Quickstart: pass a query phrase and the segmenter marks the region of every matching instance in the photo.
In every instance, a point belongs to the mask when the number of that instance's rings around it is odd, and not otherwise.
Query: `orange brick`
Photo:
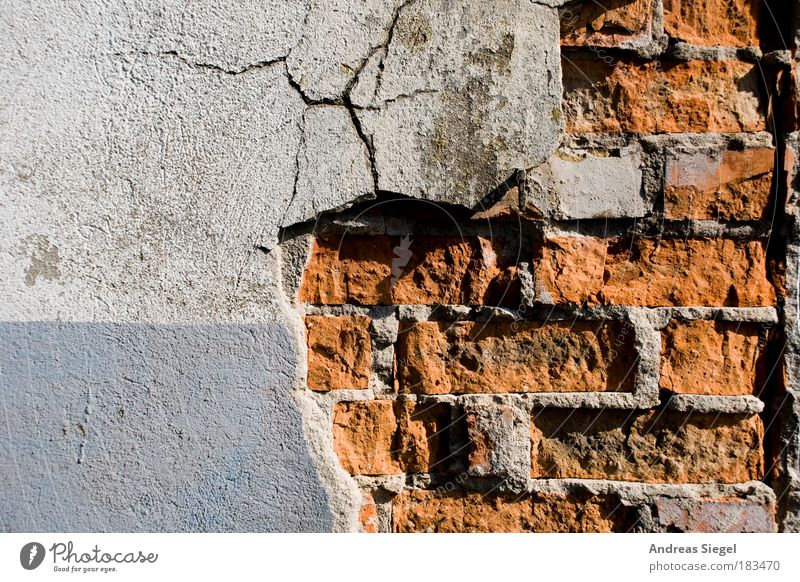
[[[507,494],[468,492],[405,491],[396,497],[393,504],[393,530],[398,533],[413,532],[503,532],[507,533],[530,532],[595,532],[628,531],[636,522],[635,512],[622,504],[614,497],[601,495],[594,496],[582,495],[565,496],[556,494],[511,495]]]
[[[667,161],[665,192],[665,213],[668,218],[682,219],[757,220],[769,218],[768,213],[772,192],[772,179],[775,161],[774,148],[750,148],[743,151],[728,150],[712,154],[702,153],[688,153],[670,154]]]
[[[765,241],[759,240],[739,241],[724,238],[664,239],[636,238],[632,240],[566,236],[549,238],[543,245],[535,270],[537,291],[543,300],[561,303],[615,304],[637,306],[768,306],[776,304],[775,290],[767,278]]]
[[[384,475],[408,473],[446,472],[448,456],[448,438],[450,423],[450,407],[444,404],[416,405],[410,402],[382,400],[338,403],[335,408],[333,433],[335,450],[344,469],[354,475]]]
[[[377,508],[373,496],[367,493],[363,493],[363,498],[361,508],[359,512],[359,519],[363,533],[378,533],[378,517]]]
[[[759,22],[764,0],[664,0],[664,27],[667,34],[676,39],[695,45],[717,46],[759,46]]]
[[[504,243],[480,237],[411,236],[407,239],[390,236],[360,236],[324,237],[316,239],[310,263],[305,273],[300,295],[302,301],[315,304],[342,304],[349,303],[373,305],[414,304],[519,305],[519,284],[512,252],[505,252]]]
[[[742,395],[758,393],[760,388],[756,382],[763,372],[764,352],[760,343],[759,326],[735,322],[701,321],[687,322],[672,321],[662,334],[661,367],[660,388],[677,393],[720,395]]]
[[[610,47],[637,40],[646,40],[651,26],[653,0],[582,0],[564,5],[558,12],[561,25],[561,45],[566,46],[597,46]]]
[[[666,63],[660,61],[638,62],[616,61],[610,64],[598,59],[565,59],[562,66],[564,90],[563,108],[568,133],[636,132],[641,133],[705,132],[752,132],[766,129],[766,122],[759,96],[758,81],[760,74],[756,65],[737,61],[697,61]]]
[[[369,333],[370,318],[366,316],[340,317],[309,316],[305,318],[307,333],[308,357],[308,387],[317,391],[327,391],[337,389],[364,389],[369,387],[371,364],[371,341]]]
[[[761,479],[764,471],[763,442],[763,424],[759,416],[744,417],[740,415],[688,413],[658,410],[643,412],[619,410],[573,410],[548,408],[534,411],[531,428],[532,442],[532,478],[547,478],[603,479],[660,483],[735,483]]]
[[[410,324],[400,332],[396,349],[396,375],[399,392],[436,394],[457,393],[633,391],[636,356],[633,348],[634,330],[616,322],[569,321],[565,322],[552,321],[544,323],[528,322],[512,323],[478,322],[421,322]]]

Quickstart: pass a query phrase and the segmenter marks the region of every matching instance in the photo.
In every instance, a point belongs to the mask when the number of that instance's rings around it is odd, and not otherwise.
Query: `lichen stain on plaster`
[[[58,266],[60,262],[59,249],[56,245],[50,243],[49,239],[45,236],[40,234],[34,234],[22,239],[21,244],[22,251],[25,257],[30,259],[30,264],[25,269],[25,275],[24,279],[25,283],[28,287],[33,287],[36,283],[39,276],[45,280],[54,281],[59,279],[62,274]]]

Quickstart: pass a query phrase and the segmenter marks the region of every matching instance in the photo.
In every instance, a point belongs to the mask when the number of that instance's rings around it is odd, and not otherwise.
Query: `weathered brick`
[[[546,323],[530,322],[509,323],[481,322],[415,322],[401,330],[396,347],[396,375],[399,392],[439,394],[454,393],[632,391],[635,374],[634,331],[617,322],[570,321],[563,322],[551,321]]]
[[[489,475],[502,476],[511,474],[518,463],[517,447],[515,445],[521,436],[524,440],[528,422],[512,407],[502,404],[487,404],[465,405],[464,415],[468,445],[467,470],[470,475],[483,476]]]
[[[564,109],[567,132],[574,133],[635,132],[640,133],[707,132],[749,132],[767,129],[758,91],[759,72],[756,65],[739,61],[639,62],[616,61],[611,64],[599,59],[574,59],[563,61]]]
[[[664,27],[667,34],[676,39],[695,45],[717,46],[755,46],[759,45],[759,21],[764,0],[664,0]]]
[[[450,407],[444,404],[415,405],[411,402],[363,401],[338,403],[335,408],[333,434],[335,450],[344,469],[352,474],[367,475],[387,475],[404,473],[445,472],[448,455],[448,430],[450,426]]]
[[[767,277],[766,246],[763,240],[738,241],[726,238],[658,239],[636,237],[632,239],[567,236],[549,238],[542,245],[536,265],[535,282],[540,300],[555,303],[616,304],[638,306],[768,306],[776,303],[775,291]]]
[[[534,410],[531,428],[532,444],[532,478],[581,478],[660,483],[734,483],[760,479],[764,473],[763,442],[763,424],[759,416],[744,417],[740,415],[687,413],[660,410],[643,412],[617,410],[545,409]]]
[[[378,533],[378,518],[377,507],[374,498],[369,493],[363,492],[362,495],[362,504],[359,513],[359,521],[361,525],[362,532],[367,533]]]
[[[636,43],[640,44],[649,39],[652,17],[653,0],[580,0],[566,4],[558,10],[561,27],[561,45],[566,46],[591,46],[614,47],[626,44]]]
[[[671,531],[679,531],[689,533],[772,533],[776,531],[774,503],[762,503],[736,498],[728,498],[699,500],[667,498],[658,498],[653,506],[653,513],[657,523]]]
[[[441,493],[434,491],[406,491],[396,497],[393,504],[393,530],[398,533],[413,532],[596,532],[628,531],[636,524],[635,513],[612,496],[592,496],[584,495],[564,496],[556,494],[512,495],[456,491]]]
[[[757,325],[738,322],[731,322],[698,320],[689,322],[672,321],[662,333],[661,366],[660,388],[679,393],[718,395],[741,395],[758,393],[760,389],[757,382],[763,371],[764,351],[760,341],[760,329]]]
[[[725,150],[712,153],[690,152],[668,153],[664,199],[666,217],[678,219],[759,220],[767,218],[772,192],[772,179],[775,161],[774,148],[749,148],[742,151]]]
[[[348,235],[343,237],[323,237],[316,239],[310,263],[305,273],[300,295],[302,301],[315,304],[340,304],[351,303],[373,305],[406,304],[467,304],[519,305],[519,284],[512,252],[507,251],[503,242],[480,237],[412,236],[408,237]]]
[[[371,319],[366,316],[343,317],[307,316],[305,319],[308,350],[308,387],[317,391],[327,391],[337,389],[364,389],[369,387],[371,364],[371,341],[369,330]]]

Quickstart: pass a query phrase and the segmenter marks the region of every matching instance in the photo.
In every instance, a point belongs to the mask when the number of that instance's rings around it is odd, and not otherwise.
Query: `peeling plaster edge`
[[[302,421],[302,429],[311,459],[321,483],[328,497],[328,505],[331,515],[333,532],[352,532],[359,531],[359,514],[362,496],[355,481],[342,468],[334,451],[332,431],[334,400],[312,393],[305,385],[304,379],[307,373],[307,357],[303,321],[301,311],[292,307],[292,303],[285,293],[283,282],[283,266],[280,254],[282,250],[279,245],[273,252],[279,253],[276,257],[280,281],[276,297],[276,302],[283,316],[288,331],[293,341],[297,363],[292,384],[291,397],[298,408]]]

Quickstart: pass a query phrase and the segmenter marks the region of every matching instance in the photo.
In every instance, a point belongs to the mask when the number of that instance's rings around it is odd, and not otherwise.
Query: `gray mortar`
[[[659,329],[665,327],[672,319],[695,320],[714,320],[721,321],[775,324],[779,323],[779,316],[777,310],[772,307],[741,307],[737,308],[715,307],[666,307],[664,308],[654,308],[653,312],[657,315],[656,325]]]
[[[703,60],[712,61],[740,61],[756,63],[762,57],[762,53],[759,47],[741,47],[743,48],[715,46],[709,47],[692,45],[682,42],[678,42],[668,48],[664,56],[669,59],[681,61]]]
[[[647,309],[632,308],[629,312],[630,320],[635,329],[635,347],[638,359],[638,364],[635,381],[634,392],[640,407],[645,408],[656,406],[659,402],[661,335],[656,329],[655,320],[657,316]]]
[[[764,409],[764,402],[757,397],[748,395],[738,396],[727,396],[680,394],[673,394],[666,400],[666,408],[682,412],[715,413],[724,413],[752,415],[761,413]]]
[[[530,435],[530,412],[527,407],[505,403],[470,403],[457,408],[457,414],[469,415],[473,420],[475,430],[485,436],[489,450],[489,457],[485,465],[475,465],[467,468],[467,474],[480,477],[488,475],[505,477],[512,483],[525,483],[530,473],[531,442]]]

